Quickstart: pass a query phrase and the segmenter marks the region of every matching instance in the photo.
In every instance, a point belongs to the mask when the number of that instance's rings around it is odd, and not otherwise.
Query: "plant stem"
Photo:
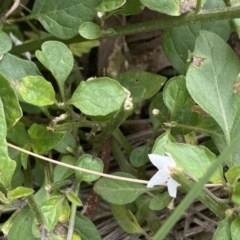
[[[71,214],[69,224],[68,231],[67,240],[71,240],[73,239],[73,235],[75,222],[76,213],[77,205],[72,203],[71,208]],[[74,191],[76,195],[77,197],[79,193],[80,183],[79,181],[76,185],[75,191]]]
[[[235,7],[229,7],[210,10],[206,10],[202,11],[198,14],[190,13],[175,17],[176,16],[170,16],[163,18],[145,22],[123,26],[116,27],[103,31],[102,38],[108,38],[112,37],[129,35],[134,34],[147,32],[154,31],[171,27],[175,27],[185,25],[189,25],[199,23],[215,21],[224,20],[228,20],[236,18],[239,18],[240,14],[240,5]],[[42,44],[46,41],[51,40],[60,40],[55,37],[48,37],[43,39],[34,41],[17,46],[13,47],[11,53],[15,54],[19,54],[28,51],[34,51],[40,48]],[[65,44],[69,44],[73,43],[87,41],[79,35],[76,36],[67,40],[61,40]]]

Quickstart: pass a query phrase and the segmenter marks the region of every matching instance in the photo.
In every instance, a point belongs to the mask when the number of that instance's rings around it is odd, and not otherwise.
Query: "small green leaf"
[[[232,219],[228,217],[227,217],[219,222],[218,227],[212,239],[213,240],[232,240],[231,233],[231,227]]]
[[[232,202],[236,204],[236,205],[240,205],[240,184],[239,183],[234,186],[234,190],[231,197]]]
[[[100,240],[102,239],[98,231],[95,226],[89,219],[85,217],[81,214],[78,211],[76,214],[75,224],[74,229],[76,233],[80,235],[81,239],[82,240]]]
[[[22,112],[16,95],[14,90],[9,82],[6,78],[1,75],[0,76],[0,96],[2,100],[5,114],[5,118],[7,123],[7,127],[9,128],[13,127],[16,123],[22,116]]]
[[[13,200],[18,199],[20,198],[29,196],[33,194],[34,192],[34,190],[33,189],[20,186],[21,187],[18,187],[12,190],[7,193],[8,198]]]
[[[163,95],[163,99],[165,104],[168,108],[170,112],[172,117],[180,110],[184,107],[189,96],[186,86],[185,76],[179,76],[171,79],[167,82],[164,88]]]
[[[80,57],[84,54],[89,52],[92,48],[99,46],[100,44],[99,40],[94,40],[90,41],[82,42],[70,44],[69,47],[73,55]]]
[[[87,154],[83,154],[78,160],[76,164],[76,166],[82,168],[90,170],[95,171],[102,173],[103,171],[103,163],[101,159],[99,158],[95,158],[93,159],[91,155]],[[75,171],[76,178],[80,181],[82,181],[91,182],[97,180],[100,176],[76,170]]]
[[[137,103],[149,98],[150,98],[158,92],[165,82],[166,78],[162,76],[148,72],[140,71],[127,71],[119,74],[116,78],[122,86],[126,88],[131,92],[131,96],[133,100],[133,103]]]
[[[154,210],[154,211],[159,210],[159,211],[163,209],[168,206],[168,205],[172,199],[169,195],[169,193],[167,192],[165,192],[161,194],[157,194],[150,202],[149,205],[149,209]]]
[[[217,160],[216,156],[205,147],[203,146],[193,146],[188,144],[176,143],[168,143],[163,147],[166,152],[171,154],[171,155],[178,165],[182,167],[188,172],[192,175],[197,178],[201,178],[212,163],[212,162]],[[215,173],[211,178],[210,181],[214,183],[219,183],[223,181],[222,170],[222,168],[218,168]]]
[[[109,12],[117,9],[124,5],[126,2],[126,0],[116,0],[112,1],[106,0],[101,0],[99,6],[95,9],[99,12]]]
[[[74,173],[74,171],[73,169],[69,169],[65,167],[58,165],[54,168],[54,174],[53,179],[54,177],[54,182],[60,181],[65,179],[70,176],[70,175]],[[68,155],[67,156],[63,156],[61,159],[61,162],[72,165],[76,165],[75,164],[77,160],[75,157]]]
[[[130,161],[133,166],[137,168],[145,165],[148,161],[148,146],[146,145],[138,147],[137,147],[133,149],[130,155]]]
[[[121,107],[127,95],[122,86],[116,81],[112,79],[105,77],[101,77],[103,78],[98,78],[81,83],[78,87],[73,94],[72,98],[68,102],[68,104],[72,104],[79,109],[85,114],[92,116],[106,116],[106,115],[116,111]]]
[[[141,0],[130,0],[132,1],[127,0],[125,4],[119,9],[115,11],[115,14],[124,15],[126,16],[130,15],[134,15],[140,13],[144,10],[144,7],[140,1]]]
[[[115,205],[111,204],[111,210],[115,219],[123,230],[126,232],[131,234],[135,233],[144,234],[145,236],[145,231],[140,227],[135,217],[132,212],[124,207],[125,206]]]
[[[226,178],[228,183],[233,186],[233,187],[239,183],[240,175],[240,166],[235,166],[231,168],[230,168],[225,175]]]
[[[11,50],[12,46],[12,42],[10,38],[5,32],[1,31],[0,32],[0,43],[1,41],[0,50],[0,59],[1,59],[3,54],[5,54],[9,51]]]
[[[234,220],[231,225],[231,236],[232,238],[230,239],[234,240],[238,240],[239,239],[240,231],[240,218],[238,218]]]
[[[95,9],[98,5],[98,1],[94,0],[79,0],[63,1],[59,2],[59,0],[51,0],[53,1],[45,0],[35,0],[34,5],[31,15],[41,22],[41,23],[46,30],[55,36],[62,39],[68,39],[74,37],[78,33],[78,28],[82,23],[93,20],[96,14],[97,13]]]
[[[76,194],[72,191],[68,191],[66,195],[67,199],[72,203],[78,206],[83,206],[83,203],[82,202]]]
[[[46,127],[45,126],[41,126],[37,124],[33,124],[29,129],[28,131],[29,135],[32,139],[33,143],[32,147],[34,151],[35,152],[40,154],[50,150],[59,143],[64,136],[64,133],[60,132],[54,132],[48,131]]]
[[[137,183],[128,182],[117,180],[105,178],[101,178],[95,183],[94,187],[94,191],[105,200],[110,203],[114,204],[123,205],[133,202],[137,197],[144,193],[149,191],[149,189],[142,185]],[[135,178],[130,174],[121,172],[117,172],[113,175],[131,178]]]
[[[27,169],[28,158],[28,154],[23,152],[21,152],[20,159],[21,159],[21,163],[24,169]],[[30,151],[32,147],[32,144],[30,143],[26,144],[23,146],[24,151],[25,150]]]
[[[62,204],[64,199],[60,196],[53,196],[41,203],[40,208],[42,212],[45,219],[46,225],[46,227],[48,231],[52,231],[56,225],[61,214],[62,210]]]
[[[43,77],[39,76],[28,76],[20,80],[12,82],[17,90],[25,101],[31,104],[38,106],[42,106],[51,105],[54,103],[55,99],[55,93],[53,88],[50,82],[46,81]]]
[[[79,34],[83,37],[90,40],[96,39],[100,37],[102,33],[102,30],[100,26],[94,23],[90,22],[86,22],[82,24],[79,28]]]
[[[134,203],[136,204],[137,208],[137,210],[135,214],[136,219],[140,226],[146,221],[146,218],[148,214],[149,210],[149,203],[151,199],[151,197],[147,195],[143,194],[138,197]]]
[[[36,56],[41,63],[48,69],[50,70],[57,82],[59,87],[62,94],[64,93],[64,84],[67,78],[71,72],[73,68],[73,57],[71,52],[68,47],[64,44],[60,42],[56,41],[46,41],[41,47],[42,51],[38,50],[37,52],[36,50]]]
[[[72,134],[73,133],[67,132],[61,140],[54,148],[56,150],[61,153],[63,153],[68,154],[69,152],[68,150],[69,148],[74,151],[75,150],[77,145],[76,140]]]
[[[62,208],[61,215],[59,217],[58,221],[60,222],[64,222],[69,221],[69,218],[71,213],[71,209],[68,201],[66,200],[68,199],[65,199],[62,204]]]

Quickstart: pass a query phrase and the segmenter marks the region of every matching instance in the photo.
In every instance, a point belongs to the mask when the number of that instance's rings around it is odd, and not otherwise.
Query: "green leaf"
[[[240,175],[240,166],[235,166],[231,168],[230,168],[225,175],[226,178],[228,183],[233,186],[233,187],[239,183]]]
[[[33,7],[32,13],[32,17],[40,21],[44,28],[53,35],[59,38],[64,39],[68,39],[77,35],[78,27],[83,23],[87,21],[91,21],[95,17],[96,13],[95,9],[98,5],[98,1],[94,0],[87,0],[89,1],[81,0],[73,0],[69,1],[63,0],[51,0],[53,1],[45,0],[36,0]]]
[[[234,220],[231,225],[231,236],[232,238],[230,239],[234,240],[238,240],[239,239],[240,231],[240,218],[238,218]]]
[[[61,153],[65,153],[68,154],[70,152],[75,150],[77,146],[76,140],[72,134],[73,133],[67,132],[62,139],[54,148],[56,150]]]
[[[237,205],[240,205],[240,185],[239,183],[234,186],[234,190],[231,197],[232,202]]]
[[[0,43],[1,41],[0,50],[0,59],[1,59],[3,54],[5,54],[11,50],[12,46],[12,42],[10,38],[5,32],[1,31],[0,32]]]
[[[127,0],[125,4],[119,9],[115,11],[115,14],[123,15],[127,16],[128,15],[134,15],[140,13],[144,10],[144,7],[140,1],[141,0]]]
[[[34,217],[34,213],[32,212],[28,206],[27,206],[20,210],[13,222],[8,234],[7,239],[10,240],[17,240],[21,239],[28,240],[33,240],[34,238],[33,234],[32,233],[32,225]]]
[[[123,206],[111,204],[111,206],[110,204],[111,210],[115,219],[123,230],[126,232],[131,234],[135,233],[144,234],[145,236],[145,231],[140,227],[135,217],[131,211],[127,209]]]
[[[9,204],[12,202],[8,199],[7,199],[4,193],[0,191],[0,201],[5,204]],[[1,207],[1,209],[2,209],[2,208]]]
[[[117,180],[105,178],[101,178],[95,183],[94,187],[94,191],[105,200],[110,203],[114,204],[123,205],[133,202],[137,197],[144,193],[150,191],[146,187],[140,184],[131,182],[128,182]],[[121,172],[117,172],[113,175],[131,178],[135,178],[130,174]]]
[[[168,205],[172,199],[169,195],[169,193],[167,192],[165,192],[161,194],[157,194],[150,202],[149,205],[149,209],[154,210],[154,211],[159,210],[159,211],[163,209],[168,206]]]
[[[237,32],[238,36],[240,36],[240,19],[238,18],[236,19],[234,19],[232,20],[235,27],[235,31]],[[240,1],[238,0],[230,0],[229,2],[232,7],[240,6]]]
[[[14,81],[25,78],[25,77],[30,75],[33,76],[41,75],[37,67],[32,61],[24,60],[15,56],[10,54],[6,54],[0,62],[0,73],[9,81]],[[13,65],[14,67],[14,72],[13,69]]]
[[[99,46],[100,43],[99,40],[94,40],[90,41],[82,42],[70,44],[69,47],[73,55],[80,57],[85,53],[87,53],[93,48]]]
[[[14,172],[15,171],[16,165],[15,161],[11,160],[8,155],[8,151],[6,139],[6,132],[7,128],[6,124],[4,111],[3,107],[3,103],[0,97],[0,143],[1,141],[0,150],[0,183],[3,185],[5,189],[10,190],[11,188],[11,183]]]
[[[76,214],[75,224],[74,229],[76,233],[80,235],[81,239],[82,240],[100,240],[102,239],[98,231],[95,226],[89,219],[85,217],[81,214],[78,211]]]
[[[205,30],[210,31],[215,33],[221,37],[226,41],[229,37],[230,33],[230,26],[229,21],[224,20],[222,21],[218,21],[202,23],[191,25],[169,28],[167,28],[164,33],[162,44],[164,52],[169,61],[179,73],[184,74],[186,73],[188,65],[187,59],[190,57],[188,51],[193,51],[194,49],[195,42],[200,30]],[[223,0],[217,1],[208,1],[204,4],[203,9],[211,9],[224,8],[225,4]]]
[[[193,146],[188,144],[176,143],[167,143],[164,147],[164,148],[166,152],[171,154],[171,155],[178,165],[182,167],[189,173],[193,176],[197,178],[201,178],[212,163],[212,162],[217,160],[216,156],[205,147],[203,146]],[[218,168],[215,173],[211,178],[210,181],[214,183],[219,183],[223,181],[222,170],[222,168]]]
[[[162,1],[154,0],[140,0],[142,3],[150,9],[163,13],[174,16],[178,16],[182,14],[187,12],[192,11],[195,9],[196,2],[195,1],[183,0],[160,0]]]
[[[100,2],[99,6],[95,9],[99,12],[109,12],[117,9],[124,5],[126,2],[126,0],[113,0],[115,1],[109,0],[100,0]]]
[[[72,98],[68,102],[68,104],[72,104],[79,109],[85,114],[92,116],[105,116],[109,114],[118,110],[122,105],[127,96],[127,94],[124,90],[122,86],[116,81],[112,79],[105,77],[101,77],[103,78],[98,78],[81,83],[78,87],[73,94]]]
[[[33,189],[20,186],[21,187],[18,187],[12,190],[7,193],[8,198],[13,200],[29,196],[33,194],[34,192],[34,190]]]
[[[86,22],[82,24],[79,28],[79,34],[83,37],[90,40],[96,39],[100,37],[102,33],[102,30],[100,26],[94,23],[90,22]]]
[[[193,61],[191,64],[187,73],[186,80],[188,90],[192,97],[200,106],[204,110],[214,118],[221,127],[225,135],[227,141],[229,144],[231,137],[231,133],[239,122],[239,118],[240,108],[238,107],[239,99],[239,92],[234,93],[234,84],[240,71],[240,63],[238,58],[229,46],[218,36],[216,34],[205,31],[201,31],[199,36],[196,41],[196,45],[193,54]]]
[[[42,212],[45,219],[46,227],[48,231],[52,231],[56,225],[62,211],[62,204],[64,199],[60,196],[53,196],[41,203],[40,208]]]
[[[59,143],[64,136],[64,133],[60,132],[54,132],[48,131],[46,127],[45,126],[41,126],[37,124],[33,124],[29,129],[28,132],[30,137],[32,138],[33,144],[32,149],[33,147],[34,152],[38,153],[40,154],[50,150]]]
[[[73,68],[73,62],[74,62],[72,54],[69,49],[66,45],[60,42],[56,41],[46,41],[41,47],[42,51],[38,50],[37,52],[36,50],[36,56],[41,63],[48,69],[50,70],[57,82],[59,87],[62,94],[64,93],[64,84],[67,78],[71,72]]]
[[[28,157],[29,155],[27,153],[21,152],[20,158],[21,162],[21,166],[22,165],[24,169],[27,169]],[[32,144],[30,143],[26,144],[23,146],[24,151],[25,150],[30,151],[32,147]]]
[[[134,203],[136,204],[137,208],[137,210],[135,214],[136,219],[140,226],[146,221],[146,218],[148,214],[149,210],[149,205],[151,198],[150,196],[143,194],[138,197]]]
[[[137,168],[145,165],[148,161],[148,146],[146,145],[138,147],[137,147],[133,149],[130,155],[130,161],[133,166]]]
[[[104,166],[102,160],[99,158],[95,158],[93,159],[91,155],[87,154],[83,154],[78,160],[76,164],[76,166],[82,168],[90,170],[95,171],[102,173],[103,171]],[[97,180],[100,176],[89,173],[78,171],[80,170],[75,170],[75,173],[76,177],[79,181],[83,181],[90,182]]]
[[[232,221],[231,218],[227,217],[226,218],[220,221],[218,225],[218,227],[216,231],[217,232],[215,232],[212,240],[232,240],[231,233],[231,225]]]
[[[172,116],[172,117],[179,111],[183,108],[186,103],[189,96],[186,86],[185,76],[179,76],[177,77],[175,77],[169,80],[164,87],[163,94],[163,99],[165,104],[168,108]]]
[[[54,103],[55,99],[55,93],[51,83],[45,80],[43,77],[39,76],[28,76],[20,80],[12,82],[17,90],[25,101],[31,104],[38,106],[42,106],[51,105]]]
[[[74,173],[74,170],[58,165],[54,168],[54,174],[53,179],[54,177],[54,182],[60,181],[65,179],[70,176],[70,175]],[[72,165],[76,165],[75,164],[77,160],[75,157],[68,155],[62,157],[61,162]]]
[[[67,199],[72,203],[78,206],[83,206],[83,203],[82,202],[76,194],[72,191],[68,191],[66,195]]]
[[[166,80],[166,78],[162,76],[155,74],[147,72],[141,71],[126,71],[128,72],[123,72],[119,74],[116,78],[122,86],[126,88],[131,92],[131,96],[133,100],[133,103],[137,103],[149,98],[150,98],[157,93],[164,84]]]
[[[0,96],[2,100],[5,114],[5,118],[7,123],[7,127],[10,128],[14,126],[18,120],[22,117],[22,112],[16,95],[11,85],[7,79],[1,75],[0,76]]]

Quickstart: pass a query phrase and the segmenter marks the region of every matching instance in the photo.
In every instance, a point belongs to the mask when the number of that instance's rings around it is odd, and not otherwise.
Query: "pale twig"
[[[20,3],[20,0],[15,0],[14,4],[12,6],[5,15],[5,18],[8,18],[18,7]]]
[[[7,143],[8,146],[15,149],[19,151],[43,160],[46,161],[65,167],[80,171],[96,175],[107,178],[119,180],[123,181],[139,183],[148,185],[148,181],[144,180],[135,179],[131,178],[122,177],[114,175],[111,175],[90,170],[78,167],[68,164],[51,159],[34,153],[21,148],[9,143]],[[218,184],[206,184],[205,187],[220,187],[224,185],[220,183]],[[167,184],[161,184],[161,186],[167,186]]]

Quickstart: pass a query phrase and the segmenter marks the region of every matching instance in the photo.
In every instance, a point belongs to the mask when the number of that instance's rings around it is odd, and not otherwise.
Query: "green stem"
[[[202,0],[197,0],[196,8],[194,13],[197,14],[201,11],[202,7]]]
[[[69,224],[68,231],[67,240],[71,240],[73,239],[73,235],[75,222],[76,213],[77,205],[72,203],[71,208],[71,212]],[[75,191],[74,191],[76,195],[77,196],[78,196],[80,187],[80,183],[79,181],[76,185]]]
[[[115,27],[111,29],[105,30],[102,35],[102,38],[107,38],[119,36],[123,36],[127,35],[147,32],[154,31],[171,27],[175,27],[185,25],[189,25],[199,23],[215,21],[224,20],[228,20],[236,18],[239,18],[240,14],[240,5],[235,7],[229,7],[217,9],[201,11],[199,14],[190,13],[175,17],[176,16],[169,16],[164,18],[148,21],[142,23],[132,24],[124,26]],[[46,41],[51,40],[60,40],[55,37],[49,37],[44,39],[38,40],[23,44],[19,46],[15,46],[10,52],[14,54],[19,54],[28,51],[34,51],[40,48],[42,44]],[[78,35],[73,38],[66,40],[61,40],[65,44],[69,44],[73,43],[87,41],[79,35]]]
[[[195,198],[204,186],[204,185],[211,177],[218,167],[219,168],[222,164],[234,150],[238,147],[240,140],[240,132],[235,139],[232,142],[222,153],[218,158],[217,161],[214,161],[203,176],[191,189],[186,196],[177,207],[171,215],[164,224],[155,235],[152,240],[161,240],[165,239],[165,237],[184,212],[194,200]]]

